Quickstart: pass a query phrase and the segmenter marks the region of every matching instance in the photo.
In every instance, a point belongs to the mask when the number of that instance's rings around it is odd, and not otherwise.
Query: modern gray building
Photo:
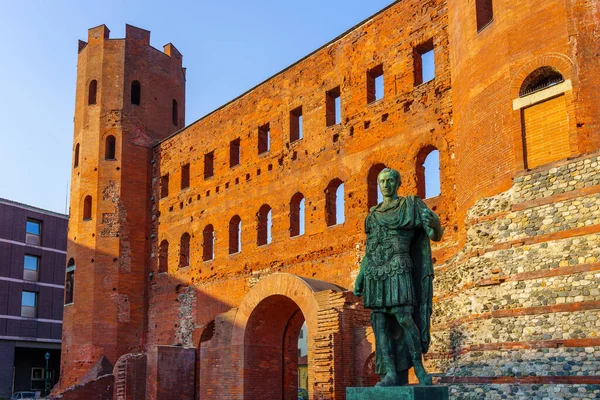
[[[9,398],[14,391],[37,391],[44,392],[46,384],[52,386],[57,382],[59,374],[63,308],[65,301],[65,281],[67,232],[68,216],[0,198],[0,398]]]

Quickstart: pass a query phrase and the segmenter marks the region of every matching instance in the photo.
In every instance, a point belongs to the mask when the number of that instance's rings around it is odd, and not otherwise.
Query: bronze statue
[[[376,341],[375,361],[376,373],[383,376],[377,386],[400,386],[408,383],[408,371],[413,365],[420,384],[429,386],[433,381],[422,365],[422,354],[427,352],[430,344],[430,319],[432,311],[432,292],[433,270],[430,245],[430,240],[439,241],[444,233],[438,218],[418,196],[399,197],[397,192],[402,180],[398,171],[385,168],[378,176],[378,183],[383,195],[383,202],[372,208],[365,221],[365,229],[367,236],[366,252],[356,282],[354,292],[356,296],[363,296],[364,307],[372,310],[370,318]]]

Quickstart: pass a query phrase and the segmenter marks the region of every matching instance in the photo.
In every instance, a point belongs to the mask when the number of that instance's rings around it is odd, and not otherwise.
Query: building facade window
[[[26,226],[26,244],[36,245],[40,246],[41,244],[42,226],[42,222],[37,220],[31,219],[27,219]]]
[[[169,244],[167,240],[163,240],[160,244],[159,249],[158,270],[159,274],[160,273],[168,272],[168,254]]]
[[[65,305],[73,303],[74,299],[74,292],[75,270],[75,262],[72,257],[67,264],[65,280]]]
[[[521,86],[519,92],[519,97],[524,97],[564,82],[564,78],[562,74],[555,69],[549,66],[545,66],[537,69],[532,72],[526,77]]]
[[[213,225],[209,224],[204,228],[203,233],[203,261],[209,261],[214,259],[214,250],[215,236],[214,229]]]
[[[190,164],[186,164],[182,166],[181,173],[181,188],[182,190],[190,187]]]
[[[290,112],[290,142],[294,142],[299,140],[303,138],[303,118],[302,107],[300,106]]]
[[[326,126],[329,127],[341,123],[341,92],[339,86],[335,88],[330,90],[326,94]]]
[[[29,281],[38,281],[39,279],[40,257],[38,256],[25,254],[24,259],[24,264],[23,279]]]
[[[73,168],[77,168],[79,164],[79,157],[80,149],[80,145],[78,142],[75,147],[74,156]]]
[[[115,136],[111,135],[110,135],[106,137],[105,144],[105,160],[109,160],[111,161],[116,159],[116,140]]]
[[[434,146],[427,146],[420,151],[417,157],[416,174],[417,192],[418,196],[424,199],[439,196],[441,192],[440,165],[439,151]]]
[[[258,128],[258,154],[262,154],[270,151],[270,125],[268,123]]]
[[[88,105],[94,105],[96,104],[97,96],[97,82],[96,80],[92,80],[89,84],[88,97]]]
[[[303,235],[305,231],[305,199],[302,193],[299,192],[293,195],[290,202],[290,237],[293,237]]]
[[[214,174],[214,151],[213,151],[204,155],[204,179],[206,179],[210,178],[215,175]]]
[[[340,179],[336,178],[329,183],[325,192],[326,194],[326,217],[327,225],[331,226],[343,223],[345,221],[344,202],[345,202],[344,195],[344,184]]]
[[[181,236],[180,245],[180,251],[179,268],[183,268],[190,265],[190,235],[186,232]]]
[[[29,291],[22,291],[21,314],[22,317],[32,318],[36,318],[37,316],[38,297],[38,293]]]
[[[241,160],[241,142],[239,138],[236,139],[230,142],[230,168],[239,165]]]
[[[131,89],[131,104],[136,105],[140,105],[141,103],[141,85],[139,81],[135,80],[132,82]]]
[[[435,78],[434,44],[432,39],[415,47],[413,51],[414,65],[414,85],[417,86],[432,80]]]
[[[384,164],[379,163],[372,166],[369,170],[367,178],[367,191],[368,199],[367,204],[369,208],[373,207],[383,201],[383,196],[380,189],[378,181],[378,176],[381,171],[386,168]]]
[[[167,197],[168,197],[169,191],[169,173],[165,175],[161,176],[160,183],[160,197],[161,199]]]
[[[479,32],[489,25],[493,20],[493,0],[475,0],[476,10],[477,33]]]
[[[92,197],[88,195],[89,196],[86,196],[84,200],[83,215],[83,219],[84,221],[91,220],[92,218]]]
[[[260,207],[257,216],[257,243],[259,246],[269,244],[272,242],[272,210],[270,206],[265,204]]]
[[[242,223],[241,219],[238,215],[234,215],[231,219],[229,223],[229,254],[235,254],[241,252],[241,236]]]
[[[371,103],[378,100],[382,99],[384,96],[384,74],[383,65],[381,64],[367,71],[367,103]]]

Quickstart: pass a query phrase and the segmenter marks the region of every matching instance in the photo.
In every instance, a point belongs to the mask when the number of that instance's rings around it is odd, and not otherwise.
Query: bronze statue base
[[[346,389],[346,399],[349,400],[449,400],[449,392],[447,386],[423,386],[411,385],[409,386],[383,387],[350,387]]]

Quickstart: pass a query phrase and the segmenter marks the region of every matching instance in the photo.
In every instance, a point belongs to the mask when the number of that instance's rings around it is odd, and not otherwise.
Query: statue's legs
[[[408,349],[410,357],[414,366],[415,372],[420,384],[425,385],[431,385],[432,381],[431,377],[424,368],[422,362],[422,348],[418,329],[412,318],[412,313],[404,311],[400,311],[394,314],[402,330],[404,340]]]
[[[375,386],[395,386],[397,383],[397,376],[394,357],[394,353],[392,349],[391,341],[389,336],[388,315],[382,312],[373,312],[372,317],[373,329],[377,347],[380,351],[385,368],[386,374]]]

